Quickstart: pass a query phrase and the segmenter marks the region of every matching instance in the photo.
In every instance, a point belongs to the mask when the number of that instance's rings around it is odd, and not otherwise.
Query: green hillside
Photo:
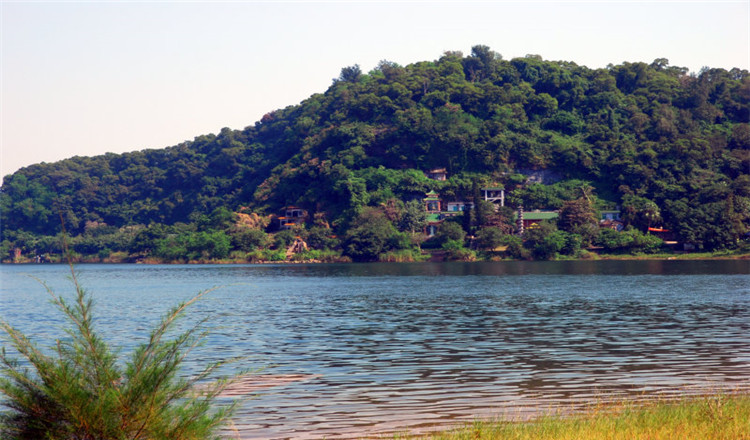
[[[242,130],[224,129],[169,148],[93,157],[77,157],[54,163],[33,165],[6,177],[0,192],[2,257],[17,247],[25,254],[55,251],[62,218],[68,234],[90,244],[77,248],[83,254],[120,251],[143,256],[154,254],[157,240],[188,234],[191,240],[223,241],[209,235],[221,232],[229,239],[226,253],[264,248],[261,244],[240,245],[236,212],[266,216],[293,204],[309,212],[306,231],[333,228],[321,236],[337,236],[343,251],[364,210],[372,206],[397,232],[410,233],[402,221],[409,202],[434,189],[447,200],[472,200],[479,185],[503,185],[513,206],[522,203],[525,209],[561,209],[567,201],[586,199],[591,210],[622,207],[625,224],[643,232],[651,225],[672,231],[675,239],[708,250],[736,247],[750,230],[750,74],[746,70],[703,69],[695,74],[659,58],[652,63],[627,63],[594,70],[569,62],[547,61],[532,55],[507,61],[485,46],[474,46],[470,55],[447,51],[440,59],[403,66],[384,61],[367,74],[357,66],[345,67],[326,92],[313,95],[300,104],[267,113],[260,121]],[[486,226],[478,209],[464,223],[464,230],[474,234]],[[513,223],[507,210],[501,210],[494,224],[505,235]],[[553,180],[530,185],[524,177],[546,169]],[[428,180],[423,171],[445,167],[449,180]]]

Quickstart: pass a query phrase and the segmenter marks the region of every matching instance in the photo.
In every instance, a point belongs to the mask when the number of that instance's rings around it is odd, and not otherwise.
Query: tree
[[[312,213],[324,212],[340,236],[361,208],[386,202],[390,198],[408,201],[434,188],[447,197],[471,198],[471,181],[501,180],[510,192],[509,204],[531,209],[560,209],[565,201],[580,197],[580,182],[596,182],[597,190],[608,202],[628,204],[625,194],[654,202],[667,226],[681,239],[697,240],[711,246],[733,246],[750,226],[742,188],[750,166],[750,106],[750,72],[707,68],[690,77],[660,58],[653,63],[631,63],[592,70],[571,62],[546,61],[535,55],[506,62],[484,45],[474,45],[469,56],[449,51],[439,59],[405,66],[383,63],[368,76],[357,66],[346,67],[328,90],[310,97],[301,103],[268,113],[257,123],[242,130],[225,129],[169,148],[32,165],[5,178],[0,193],[0,238],[16,246],[27,232],[35,236],[53,236],[60,230],[59,212],[65,217],[66,229],[76,235],[83,232],[86,221],[102,221],[116,228],[139,225],[191,223],[191,230],[226,229],[226,215],[211,217],[217,207],[232,212],[246,208],[269,214],[292,203]],[[635,209],[628,222],[642,230],[660,223],[652,205]],[[453,179],[468,182],[465,186],[430,182],[419,170],[445,166]],[[510,170],[545,171],[544,184],[527,182]],[[705,204],[696,215],[668,211],[667,203],[683,199],[691,211]],[[715,193],[721,185],[731,187],[735,197],[731,204],[725,191],[720,199],[702,189]],[[475,212],[469,232],[491,223]],[[546,177],[571,179],[549,184]]]
[[[480,201],[484,209],[488,209],[485,221],[483,227],[490,227],[498,229],[503,235],[511,234],[515,228],[515,223],[513,220],[514,214],[514,210],[508,206],[498,207],[490,202],[486,201]]]
[[[472,209],[465,207],[462,213],[461,218],[461,223],[464,230],[467,234],[471,234],[474,229],[472,224],[473,222]]]
[[[228,257],[231,247],[231,241],[229,236],[223,231],[218,231],[208,232],[202,231],[197,233],[191,234],[187,246],[188,255],[193,258],[214,258],[219,259]]]
[[[527,229],[524,234],[524,247],[530,250],[535,259],[550,259],[565,246],[565,236],[559,233],[555,222],[546,220],[539,223],[537,223],[535,227]]]
[[[464,59],[463,64],[466,75],[469,80],[475,82],[485,79],[491,78],[498,66],[498,62],[502,59],[501,55],[491,50],[488,46],[482,45],[476,45],[472,47],[471,56]]]
[[[534,258],[542,260],[552,259],[556,254],[562,251],[565,247],[567,243],[567,234],[563,231],[556,230],[541,238],[541,240],[537,242],[532,251]]]
[[[625,194],[622,201],[621,216],[626,225],[631,225],[645,232],[650,226],[658,225],[661,220],[661,212],[656,203],[646,198],[629,194]]]
[[[483,200],[480,198],[475,205],[476,207],[475,212],[479,214],[476,224],[477,228],[488,226],[500,226],[501,218],[495,210],[496,205],[491,202]]]
[[[592,240],[597,236],[599,231],[597,219],[592,206],[588,199],[583,198],[564,202],[558,216],[557,225],[559,229],[574,234],[580,235],[583,241],[582,244],[586,246],[590,245]]]
[[[263,230],[246,227],[239,227],[230,233],[232,245],[235,249],[245,252],[250,252],[257,249],[264,248],[268,245],[268,235]]]
[[[236,213],[233,212],[223,205],[214,209],[211,213],[209,217],[209,221],[207,225],[205,225],[208,229],[225,230],[232,226],[236,222],[238,217]]]
[[[354,83],[358,82],[362,75],[362,72],[359,65],[355,63],[355,65],[342,68],[339,77],[337,81]]]
[[[478,182],[475,179],[472,183],[472,195],[474,203],[474,219],[476,227],[481,227],[484,223],[484,213],[480,205],[481,196]]]
[[[477,244],[480,249],[491,250],[503,245],[505,233],[504,235],[498,228],[492,227],[487,227],[481,229],[477,234]]]
[[[297,234],[291,230],[284,230],[275,234],[273,238],[274,242],[274,247],[278,249],[285,249],[289,247],[295,240]]]
[[[415,233],[422,230],[426,223],[426,213],[423,204],[417,200],[412,200],[405,203],[404,209],[403,209],[399,225],[401,230]]]
[[[440,226],[435,236],[436,241],[441,245],[449,241],[454,241],[462,243],[466,237],[466,233],[463,229],[457,222],[451,221],[444,221]]]
[[[396,229],[380,210],[370,207],[366,207],[355,219],[352,227],[347,233],[343,244],[344,254],[349,256],[356,261],[372,261],[377,260],[378,256],[388,250],[388,242],[390,238],[398,233]]]
[[[318,226],[314,226],[308,230],[305,236],[305,240],[310,248],[321,250],[331,249],[339,245],[339,240],[333,236],[332,229]]]

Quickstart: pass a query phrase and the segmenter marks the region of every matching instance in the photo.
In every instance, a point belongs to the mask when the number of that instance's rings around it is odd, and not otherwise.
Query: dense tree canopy
[[[17,245],[39,246],[40,237],[57,235],[63,222],[71,235],[87,234],[87,225],[100,224],[115,228],[131,228],[143,249],[164,243],[144,236],[157,225],[163,229],[192,225],[168,239],[194,254],[225,253],[225,239],[217,236],[219,248],[207,249],[201,232],[225,230],[228,224],[226,214],[244,209],[271,214],[288,205],[298,205],[342,232],[351,227],[364,228],[353,220],[368,206],[381,206],[391,199],[409,202],[434,189],[449,197],[472,199],[472,181],[497,182],[519,189],[511,198],[529,208],[558,209],[581,196],[580,181],[595,187],[598,206],[623,206],[626,223],[643,230],[656,225],[672,230],[677,238],[711,249],[731,247],[749,231],[750,219],[750,75],[746,70],[705,68],[694,74],[663,59],[592,69],[569,62],[544,60],[534,55],[506,60],[486,46],[477,45],[469,56],[447,51],[440,59],[403,66],[385,60],[367,74],[357,66],[346,67],[325,93],[314,94],[300,104],[267,113],[260,121],[242,130],[224,129],[169,148],[91,157],[77,157],[54,163],[33,165],[6,177],[0,192],[1,241]],[[553,170],[559,183],[519,186],[517,176],[531,170]],[[445,182],[429,181],[421,171],[445,167],[451,179]],[[414,232],[424,221],[410,213],[397,226]],[[246,235],[233,239],[240,248],[263,239]],[[560,237],[546,249],[554,249],[562,241]],[[350,245],[359,239],[349,234]]]

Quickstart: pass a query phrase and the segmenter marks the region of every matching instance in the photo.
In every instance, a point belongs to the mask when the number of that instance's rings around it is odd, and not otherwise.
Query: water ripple
[[[250,361],[238,367],[266,366],[266,384],[245,390],[258,395],[242,405],[229,434],[245,439],[337,439],[399,431],[430,429],[437,425],[495,416],[527,417],[538,412],[558,408],[576,408],[605,397],[641,398],[645,395],[678,395],[706,389],[750,390],[750,268],[747,263],[710,263],[626,262],[619,267],[611,262],[564,263],[472,265],[376,265],[163,267],[97,266],[85,267],[88,288],[97,293],[99,326],[111,340],[127,349],[142,341],[147,330],[170,305],[203,288],[226,284],[193,310],[194,316],[212,315],[216,329],[187,365],[188,371],[198,369],[202,362],[233,356],[247,356]],[[3,267],[2,317],[38,338],[51,338],[60,323],[42,294]],[[49,268],[35,274],[56,286],[63,277]]]

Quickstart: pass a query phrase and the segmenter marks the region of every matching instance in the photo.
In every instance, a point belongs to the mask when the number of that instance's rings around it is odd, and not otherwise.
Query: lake
[[[244,355],[245,359],[233,368],[265,368],[257,375],[269,385],[243,404],[234,421],[233,436],[245,439],[337,439],[408,430],[412,432],[481,417],[525,417],[560,406],[568,410],[600,399],[674,395],[713,390],[750,390],[750,261],[567,261],[541,262],[277,265],[79,265],[81,283],[95,296],[98,329],[126,353],[146,339],[149,329],[175,304],[206,288],[221,287],[190,309],[184,325],[210,315],[212,331],[205,344],[189,357],[186,373],[210,361]],[[42,286],[27,274],[44,281],[58,293],[71,293],[68,268],[62,265],[4,265],[0,267],[0,316],[47,346],[60,333],[61,317],[52,307]]]

